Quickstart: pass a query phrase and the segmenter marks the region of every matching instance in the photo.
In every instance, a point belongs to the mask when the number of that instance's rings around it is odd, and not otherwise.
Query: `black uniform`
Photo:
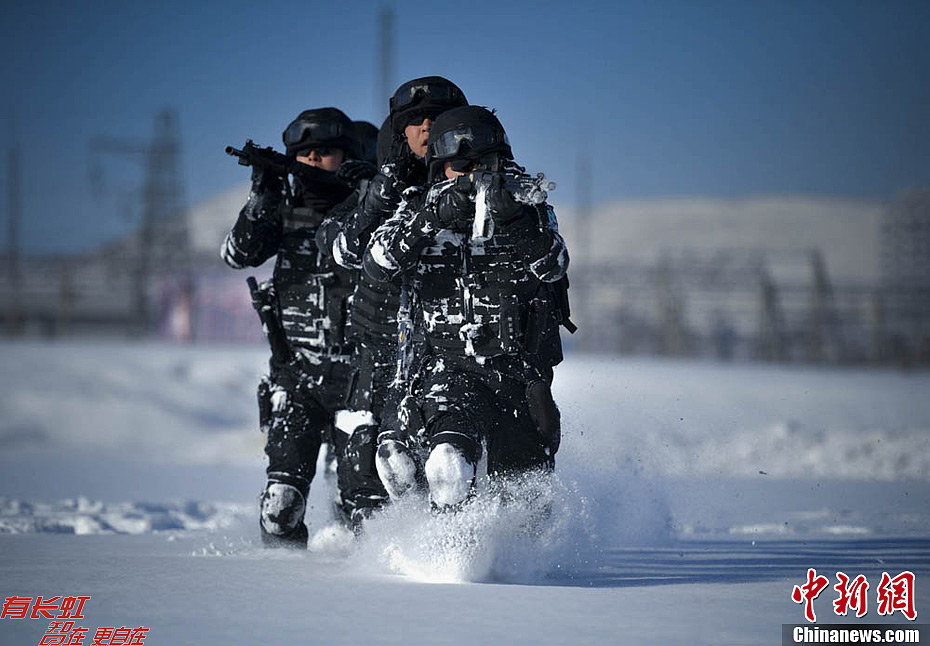
[[[268,484],[262,500],[262,536],[267,545],[305,546],[308,532],[303,519],[309,487],[315,474],[317,458],[322,441],[329,441],[335,412],[343,407],[351,373],[352,345],[346,340],[347,302],[359,273],[336,265],[328,254],[321,253],[314,238],[324,217],[353,209],[358,201],[358,185],[363,165],[355,160],[348,160],[334,173],[297,163],[293,164],[293,192],[286,200],[284,178],[255,175],[253,192],[223,244],[222,257],[233,268],[260,265],[272,256],[277,256],[273,276],[278,315],[293,354],[286,362],[271,360],[269,373],[261,382],[258,393],[262,428],[267,434],[266,447]],[[335,118],[337,123],[349,119],[335,108],[304,112],[298,120]],[[340,488],[340,497],[355,504],[367,493]],[[332,136],[328,142],[350,154],[355,151],[347,139]],[[288,145],[288,152],[293,156],[295,146]]]
[[[360,271],[355,289],[350,302],[350,332],[356,344],[356,373],[347,402],[347,409],[353,411],[370,411],[374,417],[369,423],[378,426],[395,373],[397,338],[397,316],[400,300],[400,278],[379,281]],[[409,159],[402,162],[392,160],[382,165],[380,173],[369,183],[364,199],[344,223],[334,245],[334,256],[337,262],[344,267],[360,270],[362,265],[362,255],[374,231],[392,215],[400,203],[402,191],[412,184],[416,185],[426,181],[426,169],[421,160]]]
[[[550,393],[552,367],[562,360],[558,326],[565,313],[559,307],[569,257],[551,208],[543,203],[535,206],[517,204],[505,196],[499,181],[520,171],[511,163],[489,191],[510,200],[488,238],[474,237],[475,197],[458,182],[437,183],[431,193],[425,188],[410,188],[398,213],[376,231],[365,255],[365,271],[382,282],[403,275],[414,290],[416,331],[426,350],[409,382],[409,396],[403,408],[406,433],[381,438],[409,444],[416,434],[429,451],[442,444],[453,445],[470,464],[476,466],[486,439],[490,474],[554,467],[553,455],[558,447],[558,413]],[[496,119],[486,109],[473,107],[452,110],[439,117],[430,136],[431,154],[434,137],[447,120],[455,128],[457,115],[488,120],[504,135]],[[509,146],[502,143],[494,149],[509,158]],[[430,167],[434,180],[440,176]],[[492,213],[496,203],[488,201]]]
[[[396,428],[395,412],[400,393],[391,387],[395,379],[398,329],[397,318],[401,290],[399,278],[379,282],[361,271],[350,304],[350,334],[355,343],[354,370],[345,410],[336,415],[336,436],[344,435],[354,463],[365,467],[346,474],[346,478],[355,481],[355,486],[371,488],[375,481],[381,487],[380,480],[374,475],[376,440],[379,428],[383,423]],[[412,153],[403,132],[406,125],[422,123],[425,118],[433,119],[444,111],[467,103],[463,93],[451,82],[440,77],[426,77],[403,84],[391,100],[392,111],[378,134],[380,171],[366,187],[365,194],[357,209],[339,223],[333,246],[334,258],[345,268],[361,269],[363,252],[375,230],[392,216],[400,203],[402,193],[407,187],[424,184],[427,176],[425,163]]]

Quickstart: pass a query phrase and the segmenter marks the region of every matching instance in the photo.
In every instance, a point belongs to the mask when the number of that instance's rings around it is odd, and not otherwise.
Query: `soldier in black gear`
[[[456,85],[444,78],[435,76],[415,79],[400,86],[390,100],[391,112],[379,132],[378,141],[380,172],[370,183],[363,199],[356,210],[340,224],[334,244],[334,257],[343,267],[360,269],[363,251],[374,231],[394,213],[406,188],[426,182],[427,172],[424,160],[430,127],[438,116],[450,108],[467,105],[465,95]],[[350,329],[355,341],[354,372],[345,410],[337,413],[335,436],[346,437],[350,459],[345,462],[363,466],[345,477],[353,480],[377,478],[374,459],[378,432],[383,423],[395,427],[395,398],[391,396],[391,386],[395,379],[398,329],[397,316],[401,294],[400,280],[377,281],[361,273],[350,303]]]
[[[374,279],[388,282],[403,274],[413,286],[415,324],[425,346],[399,412],[404,428],[382,433],[377,456],[378,470],[392,496],[417,488],[425,477],[434,508],[456,509],[472,493],[483,442],[487,444],[488,472],[493,477],[539,469],[552,470],[560,439],[559,413],[551,394],[552,369],[562,358],[558,327],[567,315],[558,291],[566,289],[567,251],[551,208],[541,199],[531,205],[516,200],[517,188],[532,182],[513,161],[509,143],[499,120],[485,108],[471,106],[452,109],[438,116],[430,131],[427,159],[430,186],[406,190],[401,209],[375,232],[364,256],[364,270]],[[422,467],[417,455],[420,447],[428,454]]]
[[[331,432],[335,412],[343,407],[351,370],[352,349],[345,336],[347,298],[354,287],[356,276],[335,264],[327,254],[321,254],[314,239],[323,218],[341,209],[350,210],[358,203],[358,183],[375,175],[375,167],[357,158],[358,151],[351,120],[336,107],[303,111],[287,128],[282,137],[291,162],[290,179],[254,168],[251,195],[222,246],[221,256],[233,269],[260,265],[276,254],[273,282],[278,314],[292,354],[286,362],[270,361],[270,372],[259,385],[258,394],[262,430],[266,432],[267,484],[261,499],[261,536],[267,546],[306,547],[308,532],[304,519],[306,501],[321,446]],[[340,489],[340,497],[358,506],[368,492]]]
[[[359,158],[372,164],[377,165],[377,138],[380,130],[373,124],[367,121],[354,121],[353,125],[359,152]]]

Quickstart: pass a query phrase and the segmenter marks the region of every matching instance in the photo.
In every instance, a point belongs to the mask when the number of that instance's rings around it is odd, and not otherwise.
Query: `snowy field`
[[[4,344],[0,353],[0,597],[90,596],[79,624],[93,631],[100,626],[149,627],[144,644],[392,643],[661,644],[779,644],[782,624],[803,623],[803,608],[789,597],[811,566],[835,584],[836,571],[865,575],[871,585],[869,615],[859,620],[833,615],[831,588],[814,603],[819,622],[902,622],[903,616],[878,617],[873,594],[883,573],[915,572],[918,623],[930,605],[930,372],[706,364],[623,358],[571,357],[557,369],[555,390],[563,412],[564,436],[555,483],[513,483],[518,502],[505,505],[486,495],[458,516],[431,517],[417,501],[387,510],[354,542],[330,526],[331,483],[320,477],[311,494],[311,549],[305,553],[265,551],[258,545],[257,496],[263,484],[262,437],[258,431],[254,389],[266,361],[265,349],[102,343]],[[0,645],[38,645],[50,620],[0,619]],[[553,510],[547,521],[537,520],[544,504]]]

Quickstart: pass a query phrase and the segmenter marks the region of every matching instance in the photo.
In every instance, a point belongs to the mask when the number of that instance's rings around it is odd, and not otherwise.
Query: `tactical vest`
[[[366,272],[360,270],[357,286],[351,300],[350,313],[351,335],[378,344],[397,344],[397,314],[400,304],[400,280],[380,282],[369,277]],[[426,180],[426,170],[423,164],[410,161],[412,167],[405,170],[398,170],[396,161],[382,165],[381,176],[375,180],[370,208],[378,216],[374,229],[392,215],[400,202],[403,189],[412,183],[416,185]],[[358,240],[367,240],[371,230],[363,239],[360,231],[353,232]]]
[[[397,335],[397,314],[400,302],[400,286],[393,281],[379,282],[371,278],[363,271],[359,271],[355,291],[351,298],[350,315],[350,335],[378,343],[395,343]]]
[[[274,274],[274,280],[282,324],[289,342],[296,347],[305,347],[321,353],[337,354],[346,353],[347,300],[352,291],[358,272],[342,268],[318,250],[314,237],[316,231],[325,214],[308,207],[287,207],[282,211],[283,229]]]
[[[487,358],[503,355],[521,355],[540,365],[554,366],[563,360],[558,328],[559,314],[551,285],[541,281],[530,272],[514,245],[515,240],[504,231],[498,231],[492,239],[482,242],[472,241],[469,233],[438,232],[434,243],[421,252],[414,284],[418,315],[417,327],[437,352]]]

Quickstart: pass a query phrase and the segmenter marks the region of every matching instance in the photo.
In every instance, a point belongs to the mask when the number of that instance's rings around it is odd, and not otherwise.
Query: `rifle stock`
[[[278,363],[285,363],[290,360],[292,353],[283,327],[277,313],[276,304],[276,298],[272,281],[266,281],[259,285],[254,277],[250,275],[247,279],[253,305],[262,323],[263,329],[270,346],[273,360]]]

